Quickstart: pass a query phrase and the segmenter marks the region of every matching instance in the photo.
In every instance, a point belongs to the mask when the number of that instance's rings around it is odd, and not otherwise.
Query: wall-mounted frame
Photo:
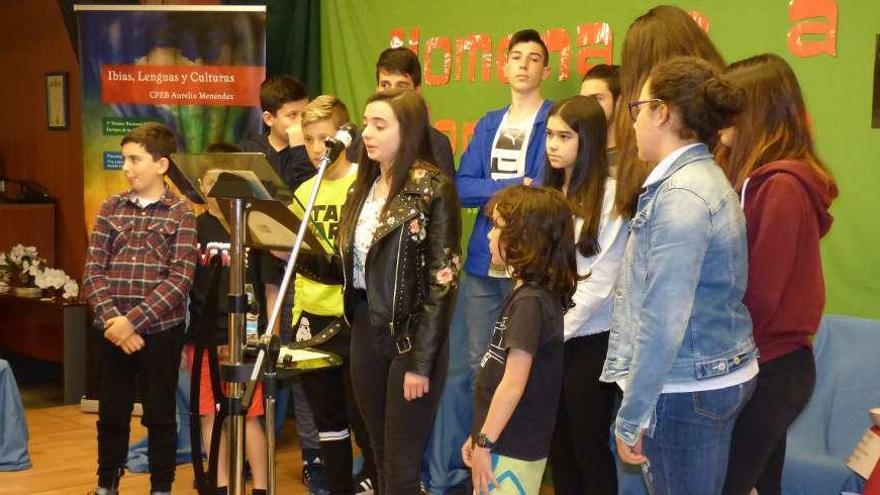
[[[45,74],[46,104],[46,108],[47,126],[49,130],[65,130],[69,129],[69,93],[68,72],[51,72]]]

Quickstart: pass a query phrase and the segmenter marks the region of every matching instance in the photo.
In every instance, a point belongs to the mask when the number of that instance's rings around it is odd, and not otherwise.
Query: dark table
[[[30,357],[63,365],[63,399],[66,404],[78,403],[81,397],[87,390],[87,359],[88,337],[87,306],[83,303],[65,303],[18,297],[11,295],[0,295],[0,349]]]

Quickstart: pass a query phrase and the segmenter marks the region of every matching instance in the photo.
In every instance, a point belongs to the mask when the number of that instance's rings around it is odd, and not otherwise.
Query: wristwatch
[[[495,446],[494,442],[490,441],[486,434],[481,432],[474,440],[474,444],[478,447],[492,450],[491,449]]]

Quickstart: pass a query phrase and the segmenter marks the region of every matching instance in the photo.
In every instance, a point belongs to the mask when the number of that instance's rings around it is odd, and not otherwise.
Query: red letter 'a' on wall
[[[577,44],[578,48],[577,61],[577,70],[581,77],[591,68],[597,63],[591,63],[591,59],[598,59],[599,63],[612,64],[612,51],[613,47],[612,40],[612,31],[610,25],[604,22],[579,24],[577,28]]]
[[[425,83],[430,86],[439,86],[447,84],[449,82],[452,65],[452,56],[450,39],[445,36],[439,36],[428,39],[426,43],[426,51],[424,59],[425,77]],[[439,73],[435,73],[434,68],[437,58],[433,54],[435,50],[441,51],[441,69]]]
[[[564,81],[568,79],[570,70],[570,38],[566,30],[562,28],[549,28],[546,32],[543,38],[550,53],[559,52],[559,64],[558,81]]]
[[[788,33],[788,47],[791,53],[800,57],[810,57],[825,53],[836,57],[836,37],[838,21],[838,9],[836,0],[790,0],[789,17],[795,23]],[[808,40],[803,38],[809,36]]]
[[[700,28],[700,29],[706,33],[708,33],[710,28],[710,23],[708,17],[704,14],[698,11],[689,11],[688,13],[697,24]]]
[[[402,28],[393,28],[390,32],[390,46],[393,47],[405,46],[411,50],[418,56],[419,51],[420,33],[420,28],[412,28],[411,30],[409,39],[406,39],[404,29]]]
[[[504,70],[507,60],[507,53],[512,36],[512,34],[509,34],[501,39],[496,50],[496,74],[499,81],[503,84],[509,84]]]
[[[492,58],[491,39],[487,33],[480,33],[456,40],[454,77],[456,81],[460,81],[462,74],[462,68],[464,53],[467,52],[468,60],[468,81],[474,82],[477,63],[477,55],[479,54],[479,62],[481,70],[481,80],[485,82],[490,80],[491,76],[491,66]]]

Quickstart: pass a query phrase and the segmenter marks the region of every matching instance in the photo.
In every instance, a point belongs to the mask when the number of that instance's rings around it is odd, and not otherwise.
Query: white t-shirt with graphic
[[[509,112],[506,112],[502,119],[493,141],[490,157],[490,174],[492,180],[499,180],[521,178],[525,176],[527,150],[537,112],[528,119],[514,123],[508,121]],[[490,266],[488,276],[496,278],[510,278],[509,273],[505,268]]]
[[[498,180],[520,178],[525,175],[527,149],[537,114],[532,115],[529,119],[514,123],[508,121],[509,112],[504,115],[494,138],[490,158],[490,167],[491,179]]]

